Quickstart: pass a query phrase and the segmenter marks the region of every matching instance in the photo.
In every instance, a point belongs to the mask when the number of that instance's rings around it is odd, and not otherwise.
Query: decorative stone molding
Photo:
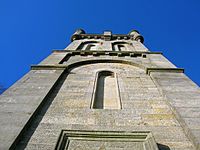
[[[60,64],[56,65],[31,65],[31,70],[63,70],[68,66],[65,65]]]
[[[184,73],[184,69],[182,68],[146,68],[146,74],[150,75],[151,72],[167,72],[180,73]]]
[[[75,143],[77,143],[76,142],[80,144],[83,140],[84,141],[79,147],[80,149],[80,147],[84,149],[89,146],[92,141],[100,142],[102,143],[107,142],[105,143],[110,143],[110,146],[114,148],[115,146],[115,142],[120,143],[121,143],[121,146],[125,148],[128,145],[133,147],[133,149],[136,148],[140,150],[158,150],[158,147],[153,136],[151,132],[147,131],[135,131],[131,132],[117,131],[90,131],[66,130],[62,130],[56,145],[55,148],[55,150],[65,150],[70,149],[70,142]],[[106,150],[106,145],[105,148]]]
[[[76,30],[74,34],[71,37],[71,41],[82,39],[93,39],[91,38],[98,39],[102,39],[106,41],[121,39],[127,40],[131,39],[142,43],[144,42],[144,39],[142,35],[141,36],[137,30],[133,30],[127,34],[112,34],[112,32],[110,31],[104,31],[104,33],[102,34],[86,34],[84,30],[83,29],[79,29],[77,30]]]
[[[120,51],[120,53],[131,54],[161,54],[161,55],[164,53],[157,51],[158,52],[144,51]],[[70,54],[68,53],[75,55],[73,54],[77,55],[80,55],[81,50],[75,50],[77,51],[71,50],[53,50],[53,53],[66,53]],[[95,52],[100,55],[104,55],[106,53],[104,52],[114,53],[118,53],[118,51],[104,51],[106,50],[96,51],[95,50],[89,51],[85,50],[84,52],[88,54],[89,55],[91,55]]]

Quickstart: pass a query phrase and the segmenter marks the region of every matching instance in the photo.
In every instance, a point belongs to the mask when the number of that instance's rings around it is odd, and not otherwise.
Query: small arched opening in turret
[[[77,50],[97,50],[100,44],[99,42],[95,41],[87,41],[82,43],[78,46]]]
[[[129,43],[122,41],[120,42],[116,42],[112,43],[112,50],[115,51],[130,51],[134,50],[134,47]]]

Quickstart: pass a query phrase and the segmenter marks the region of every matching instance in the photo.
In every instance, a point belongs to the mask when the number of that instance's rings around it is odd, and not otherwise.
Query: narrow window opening
[[[93,44],[88,44],[86,48],[84,49],[87,50],[95,50],[95,45]]]
[[[118,50],[121,51],[125,51],[126,49],[126,47],[124,45],[120,44],[118,46]]]
[[[112,50],[115,51],[131,51],[135,50],[133,46],[129,43],[125,42],[115,42],[113,43],[112,44]]]
[[[97,49],[99,46],[99,42],[95,41],[87,41],[82,43],[78,46],[77,50],[97,50]]]
[[[121,109],[121,105],[119,95],[118,83],[117,82],[116,74],[110,71],[102,71],[97,74],[97,76],[95,85],[94,96],[93,101],[92,108],[97,109]]]

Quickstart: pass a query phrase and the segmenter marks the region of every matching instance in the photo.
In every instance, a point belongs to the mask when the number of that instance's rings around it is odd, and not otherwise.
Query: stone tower
[[[0,100],[0,149],[41,149],[45,150],[50,149],[63,150],[61,149],[92,150],[116,149],[118,150],[131,149],[138,150],[142,149],[155,150],[200,150],[200,88],[194,83],[184,74],[184,70],[175,66],[164,57],[161,52],[151,52],[142,44],[144,40],[137,30],[133,30],[128,34],[113,34],[109,31],[106,31],[102,34],[88,34],[83,30],[79,28],[71,37],[71,44],[63,50],[54,50],[51,55],[38,64],[31,66],[31,70],[21,79],[1,95]]]

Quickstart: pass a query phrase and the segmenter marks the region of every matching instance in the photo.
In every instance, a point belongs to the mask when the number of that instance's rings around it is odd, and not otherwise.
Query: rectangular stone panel
[[[101,150],[105,149],[116,150],[125,150],[123,149],[130,150],[134,149],[141,150],[158,150],[158,148],[153,136],[152,135],[149,131],[124,132],[122,131],[120,132],[112,131],[80,131],[66,130],[62,130],[56,146],[55,149],[58,150],[69,150],[73,149],[82,150],[82,149],[87,150],[99,149]]]

